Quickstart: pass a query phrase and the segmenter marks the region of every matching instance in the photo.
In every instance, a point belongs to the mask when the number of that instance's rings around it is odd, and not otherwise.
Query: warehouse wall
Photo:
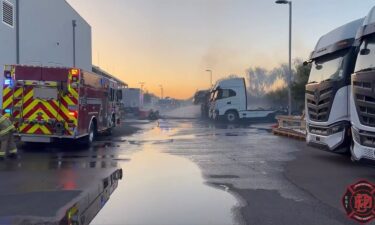
[[[0,0],[0,68],[0,84],[3,84],[4,80],[4,78],[1,74],[3,74],[1,72],[3,69],[4,64],[11,64],[16,62],[16,31],[15,26],[10,26],[3,22],[3,11],[2,7],[3,3],[3,0]],[[13,18],[15,23],[15,0],[9,0],[5,2],[7,2],[14,6],[14,14]],[[2,101],[2,88],[0,88],[0,107],[1,109]]]
[[[73,67],[73,31],[72,20],[76,20],[76,67],[91,71],[92,64],[91,35],[91,26],[64,0],[19,0],[20,26],[20,64],[51,66],[62,66]]]
[[[0,3],[1,3],[0,8],[0,16],[1,20],[0,25],[0,63],[4,64],[7,63],[14,63],[16,59],[16,31],[15,27],[16,26],[12,27],[4,23],[2,18],[3,18],[2,6],[3,0],[1,0]],[[15,0],[8,0],[7,2],[11,3],[14,7],[14,14],[15,12]]]

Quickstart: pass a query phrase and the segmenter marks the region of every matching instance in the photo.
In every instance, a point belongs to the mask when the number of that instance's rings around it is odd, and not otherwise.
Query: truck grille
[[[320,122],[324,122],[328,121],[335,93],[337,89],[334,89],[334,85],[333,82],[326,82],[322,84],[311,84],[306,86],[306,101],[309,118],[314,121]]]
[[[361,124],[372,127],[375,127],[375,98],[373,81],[375,81],[375,72],[361,72],[353,75],[352,80],[352,90],[356,108]]]

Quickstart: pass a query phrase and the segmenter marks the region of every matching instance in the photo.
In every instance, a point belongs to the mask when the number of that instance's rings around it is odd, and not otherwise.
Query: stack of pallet
[[[307,139],[306,138],[306,123],[305,116],[303,115],[301,116],[279,116],[277,117],[278,123],[273,129],[273,134],[303,140]]]

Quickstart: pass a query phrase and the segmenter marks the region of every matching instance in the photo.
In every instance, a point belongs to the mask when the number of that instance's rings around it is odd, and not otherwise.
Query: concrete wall
[[[51,66],[62,66],[73,67],[73,31],[72,20],[76,20],[76,67],[83,69],[87,71],[91,71],[92,64],[91,27],[65,0],[19,0],[20,26],[20,64]]]

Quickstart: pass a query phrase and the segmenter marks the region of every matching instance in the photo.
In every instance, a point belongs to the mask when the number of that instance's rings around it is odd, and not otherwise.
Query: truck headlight
[[[333,126],[328,129],[328,134],[330,135],[340,132],[342,132],[345,128],[344,124],[339,124],[334,126]]]

